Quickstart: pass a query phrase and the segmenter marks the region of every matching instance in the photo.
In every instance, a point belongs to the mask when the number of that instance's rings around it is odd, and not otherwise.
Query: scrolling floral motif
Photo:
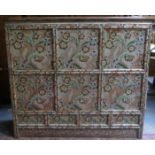
[[[72,29],[74,30],[58,30],[57,33],[57,51],[58,59],[57,57],[58,65],[58,69],[98,69],[99,57],[99,49],[98,51],[99,45],[99,29],[81,29],[77,30]]]
[[[136,29],[131,29],[133,28],[127,29],[111,28],[107,28],[103,30],[103,45],[104,43],[103,50],[103,55],[102,68],[105,69],[115,68],[120,69],[139,69],[143,68],[144,50],[146,30]]]
[[[52,69],[52,36],[51,31],[47,30],[12,30],[10,34],[10,42],[11,54],[13,66],[14,69],[31,70],[48,69],[46,70]]]

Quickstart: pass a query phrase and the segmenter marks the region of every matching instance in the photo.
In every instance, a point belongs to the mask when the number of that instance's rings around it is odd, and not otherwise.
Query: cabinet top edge
[[[23,17],[19,18],[13,17],[8,18],[7,22],[37,22],[50,22],[48,21],[57,22],[61,22],[68,21],[72,22],[87,21],[94,21],[92,22],[99,21],[120,21],[127,22],[131,21],[148,22],[154,22],[155,20],[155,16],[111,16],[95,15],[61,15],[61,16],[56,15],[54,16],[39,16]]]

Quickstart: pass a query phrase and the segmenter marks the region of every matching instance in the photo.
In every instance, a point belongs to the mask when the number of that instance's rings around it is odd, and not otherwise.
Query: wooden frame
[[[54,22],[58,19],[54,17],[47,22],[49,23],[43,22],[32,21],[26,22],[11,22],[6,24],[6,38],[7,46],[8,62],[10,77],[10,83],[12,100],[12,104],[14,116],[14,126],[15,136],[20,137],[26,136],[43,137],[47,136],[58,137],[91,137],[114,138],[141,138],[142,136],[144,115],[146,101],[147,81],[148,68],[149,56],[149,46],[151,31],[151,23],[127,22],[116,22],[117,20],[113,22],[109,21],[111,19],[104,19],[105,21],[101,22],[99,17],[98,18],[90,17],[65,18],[63,21],[60,17],[59,22]],[[53,75],[55,76],[54,80],[55,86],[54,90],[57,91],[58,88],[57,83],[57,76],[66,75],[79,75],[79,74],[84,76],[87,75],[95,75],[99,76],[99,89],[98,87],[99,94],[98,98],[99,103],[98,107],[99,111],[93,111],[88,113],[84,112],[68,112],[68,118],[71,114],[76,116],[75,123],[76,125],[67,126],[66,124],[62,125],[52,125],[48,122],[51,115],[63,115],[62,112],[57,111],[58,95],[60,94],[55,94],[55,99],[56,111],[48,111],[44,110],[38,111],[22,111],[18,110],[16,105],[18,104],[17,97],[17,92],[15,88],[16,83],[15,82],[16,76],[21,75]],[[56,41],[57,35],[56,31],[60,29],[66,30],[67,29],[95,29],[99,29],[99,42],[98,46],[99,58],[99,69],[76,69],[58,70],[57,65],[57,46]],[[53,41],[54,61],[54,69],[47,70],[41,69],[31,70],[27,69],[27,70],[17,69],[12,65],[12,61],[11,52],[12,49],[10,41],[10,32],[13,30],[34,30],[49,30],[53,33],[52,37]],[[100,54],[104,52],[103,49],[103,42],[101,41],[103,37],[103,29],[120,29],[130,30],[130,29],[142,31],[142,29],[145,33],[145,45],[143,50],[142,68],[131,68],[125,69],[113,68],[109,69],[103,67],[103,58]],[[107,110],[101,110],[101,94],[103,93],[101,87],[101,79],[107,75],[134,75],[132,76],[139,75],[142,77],[140,89],[140,102],[139,109],[131,110],[117,110],[113,109]],[[81,119],[82,115],[107,115],[107,124],[102,126],[93,124],[91,125],[82,126],[80,122],[82,121]],[[138,116],[138,125],[130,124],[131,125],[124,124],[114,125],[112,124],[114,115],[122,115],[127,116],[131,115]],[[18,121],[18,116],[23,114],[30,115],[40,115],[44,116],[44,125],[35,124],[31,123],[20,124]]]

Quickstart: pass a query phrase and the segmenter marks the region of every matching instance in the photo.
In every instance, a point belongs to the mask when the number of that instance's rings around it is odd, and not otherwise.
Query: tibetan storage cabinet
[[[58,21],[52,20],[47,22],[43,21],[10,22],[6,23],[6,32],[8,55],[8,61],[10,73],[10,81],[14,121],[14,126],[15,136],[22,137],[79,137],[118,138],[142,138],[144,114],[146,97],[148,64],[149,54],[149,43],[151,24],[131,21],[130,22],[104,21],[90,20],[92,21],[82,20],[80,21],[60,19]]]

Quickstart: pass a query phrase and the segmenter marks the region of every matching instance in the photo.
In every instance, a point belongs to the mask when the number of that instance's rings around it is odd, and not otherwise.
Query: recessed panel
[[[75,125],[76,123],[76,116],[74,115],[49,115],[48,117],[48,121],[49,125]]]
[[[129,28],[131,29],[110,28],[107,28],[103,30],[103,41],[104,47],[103,45],[102,65],[102,69],[110,69],[114,68],[121,69],[139,69],[144,68],[143,66],[144,60],[145,40],[146,31],[141,29],[135,29]]]
[[[58,78],[58,111],[63,113],[78,112],[92,112],[96,111],[98,102],[98,76],[96,75],[59,75]]]
[[[20,125],[41,125],[45,124],[45,120],[44,115],[34,115],[28,114],[30,115],[22,114],[17,116],[17,120]]]
[[[91,126],[96,125],[107,125],[108,123],[108,116],[106,115],[81,115],[80,118],[80,124],[83,125],[93,125]]]
[[[13,69],[18,70],[41,70],[39,69],[49,70],[53,68],[52,61],[53,50],[52,47],[52,31],[50,30],[11,30],[9,35],[10,47],[11,61]]]
[[[142,76],[140,75],[132,75],[124,74],[116,75],[112,74],[110,75],[102,75],[102,85],[101,110],[138,110],[140,105],[141,99],[141,84]]]
[[[99,29],[80,29],[76,28],[78,29],[61,29],[57,30],[57,50],[57,67],[59,70],[64,69],[64,70],[77,69],[99,69]]]
[[[130,115],[132,114],[128,115],[118,114],[120,115],[113,115],[112,118],[112,124],[116,124],[118,125],[121,124],[119,125],[124,124],[132,125],[139,124],[139,116],[137,115]]]
[[[19,76],[15,76],[15,82],[16,100],[16,106],[19,111],[53,111],[54,109],[54,79],[53,75],[26,75],[17,75]]]

